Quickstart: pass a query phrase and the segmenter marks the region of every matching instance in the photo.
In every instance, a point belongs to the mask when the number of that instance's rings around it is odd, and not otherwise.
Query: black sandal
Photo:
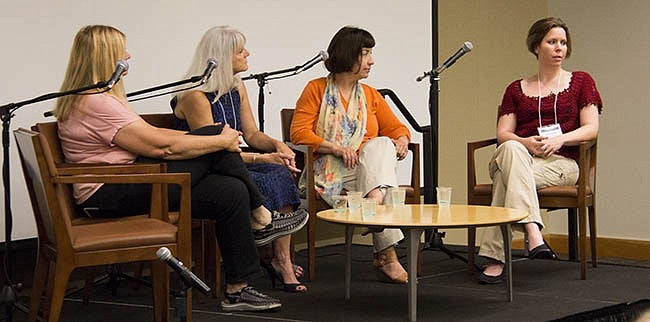
[[[262,265],[266,270],[268,274],[270,281],[271,279],[272,288],[275,288],[276,284],[276,279],[281,283],[284,291],[291,293],[304,293],[308,291],[305,284],[299,282],[297,283],[285,283],[281,275],[275,270],[273,266],[269,263],[268,265]],[[304,287],[305,288],[301,288],[301,286]],[[295,275],[295,270],[294,273]]]

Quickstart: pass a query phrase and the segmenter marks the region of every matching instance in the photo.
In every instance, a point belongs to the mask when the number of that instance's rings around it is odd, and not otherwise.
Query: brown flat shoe
[[[395,278],[391,278],[383,269],[385,265],[392,263],[399,263],[394,247],[390,247],[384,250],[383,250],[378,253],[374,254],[373,267],[377,276],[379,280],[390,283],[403,284],[408,283],[408,276],[407,272],[404,272]]]

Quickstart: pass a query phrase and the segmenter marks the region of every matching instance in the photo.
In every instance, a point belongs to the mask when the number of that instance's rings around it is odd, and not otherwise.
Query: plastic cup
[[[354,209],[361,208],[362,194],[362,192],[356,191],[351,191],[347,192],[347,197],[348,207],[352,209]]]
[[[440,206],[447,207],[451,204],[451,200],[452,188],[450,187],[437,187],[436,189],[437,193],[437,197],[438,205]]]
[[[388,193],[390,196],[390,204],[395,206],[404,205],[405,203],[405,193],[406,193],[405,189],[398,187],[393,187],[388,189]]]
[[[332,195],[333,204],[333,208],[335,212],[344,212],[346,207],[347,207],[347,197],[343,195],[334,195],[333,197]]]
[[[364,198],[362,201],[362,207],[361,205],[362,211],[362,215],[368,216],[375,215],[376,213],[376,202],[374,199]]]

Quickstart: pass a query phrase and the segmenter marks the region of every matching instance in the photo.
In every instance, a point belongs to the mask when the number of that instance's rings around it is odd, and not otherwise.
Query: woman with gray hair
[[[215,58],[218,62],[212,76],[200,87],[195,90],[178,93],[172,101],[172,107],[176,121],[176,128],[182,130],[191,130],[217,123],[228,126],[241,133],[245,142],[251,147],[262,152],[242,152],[241,156],[258,187],[266,199],[264,206],[273,211],[273,221],[289,216],[309,216],[304,209],[299,209],[300,199],[293,175],[301,171],[295,167],[295,153],[284,143],[269,136],[257,128],[248,97],[245,85],[237,74],[248,70],[247,58],[250,54],[245,47],[246,37],[239,31],[226,25],[211,28],[205,32],[196,49],[193,61],[186,75],[190,76],[202,73],[208,58]],[[272,242],[272,253],[270,262],[262,261],[262,265],[266,268],[273,286],[278,279],[286,292],[307,292],[306,286],[298,281],[298,277],[302,276],[304,269],[291,263],[290,246],[291,237],[287,235],[279,238]]]

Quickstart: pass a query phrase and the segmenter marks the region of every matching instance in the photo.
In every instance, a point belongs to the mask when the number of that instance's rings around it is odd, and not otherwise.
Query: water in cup
[[[346,207],[347,207],[347,197],[343,195],[336,195],[332,196],[333,203],[332,205],[335,212],[344,212]]]
[[[451,202],[451,198],[452,188],[450,187],[437,187],[436,189],[437,193],[437,197],[438,205],[441,206],[449,206]]]
[[[404,205],[405,203],[405,193],[406,193],[405,189],[398,187],[393,187],[388,189],[388,194],[390,194],[391,201],[391,205],[397,205],[395,206]]]
[[[356,191],[348,191],[347,194],[348,207],[352,209],[361,208],[362,192]]]
[[[362,201],[362,215],[368,216],[377,214],[376,213],[376,201],[373,199],[368,198],[364,198]]]

